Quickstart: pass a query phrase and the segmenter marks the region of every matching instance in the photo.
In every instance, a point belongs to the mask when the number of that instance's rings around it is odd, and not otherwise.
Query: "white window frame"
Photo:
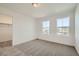
[[[50,32],[50,20],[45,20],[43,21],[42,22],[42,34],[48,34],[49,36]]]
[[[69,34],[70,30],[70,17],[68,15],[68,17],[59,18],[57,20],[58,23],[58,20],[60,20],[60,24],[63,24],[59,26],[58,25],[57,23],[57,32],[58,35],[62,35],[69,36],[70,32]],[[65,23],[66,19],[67,18],[67,23],[66,21]],[[65,19],[65,21],[63,20]]]

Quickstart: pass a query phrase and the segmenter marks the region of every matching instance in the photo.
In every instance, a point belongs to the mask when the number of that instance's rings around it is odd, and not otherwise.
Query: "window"
[[[62,35],[69,35],[69,29],[70,23],[69,25],[70,21],[70,18],[68,17],[63,18],[57,19],[57,34]]]
[[[50,24],[49,20],[46,20],[42,22],[42,30],[43,34],[49,34],[49,30]]]

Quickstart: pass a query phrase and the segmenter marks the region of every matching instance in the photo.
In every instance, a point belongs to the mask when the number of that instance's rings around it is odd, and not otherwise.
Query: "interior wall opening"
[[[0,14],[0,47],[3,47],[12,46],[12,16],[4,15]]]

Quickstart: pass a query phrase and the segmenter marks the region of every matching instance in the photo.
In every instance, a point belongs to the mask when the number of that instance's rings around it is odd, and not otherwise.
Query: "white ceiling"
[[[61,4],[57,3],[41,3],[39,7],[35,8],[33,7],[31,3],[2,3],[4,4],[0,4],[2,6],[17,12],[21,13],[25,15],[29,15],[29,16],[37,18],[42,17],[43,17],[56,13],[67,11],[74,10],[75,8],[75,6],[76,4],[69,3],[71,4],[65,3],[66,4],[62,3],[64,4],[60,3]]]

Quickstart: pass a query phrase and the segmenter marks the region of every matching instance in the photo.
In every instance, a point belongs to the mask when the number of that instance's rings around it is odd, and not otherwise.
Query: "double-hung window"
[[[60,35],[67,35],[68,37],[69,33],[70,22],[70,18],[68,17],[63,17],[65,18],[61,18],[57,19],[57,34]]]
[[[42,33],[45,34],[49,34],[50,30],[50,21],[48,20],[46,20],[42,22]]]

